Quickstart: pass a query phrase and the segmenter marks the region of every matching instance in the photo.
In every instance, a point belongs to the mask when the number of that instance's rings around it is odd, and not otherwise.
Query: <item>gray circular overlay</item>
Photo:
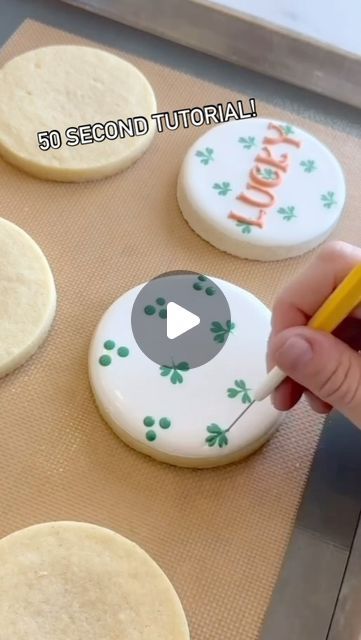
[[[143,354],[158,365],[165,367],[165,376],[168,368],[183,371],[202,366],[214,358],[224,346],[233,327],[229,305],[224,293],[216,283],[205,275],[188,271],[176,271],[162,274],[148,282],[140,291],[133,305],[131,319],[133,335]],[[200,318],[200,324],[172,340],[167,337],[167,305],[173,302]]]

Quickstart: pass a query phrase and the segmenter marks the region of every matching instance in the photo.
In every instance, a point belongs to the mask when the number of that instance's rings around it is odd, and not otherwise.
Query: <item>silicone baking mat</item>
[[[177,175],[183,155],[200,132],[197,128],[157,134],[149,151],[127,172],[99,182],[75,185],[39,181],[0,161],[0,215],[23,227],[42,247],[54,271],[59,298],[56,322],[46,343],[27,364],[0,382],[0,536],[37,522],[64,519],[88,521],[112,528],[143,546],[165,570],[181,596],[191,625],[192,640],[256,640],[283,559],[322,422],[303,405],[290,413],[274,438],[264,448],[243,463],[214,470],[185,470],[159,464],[125,447],[101,419],[94,404],[87,377],[87,350],[96,324],[107,307],[126,290],[166,270],[188,269],[224,278],[252,291],[270,306],[278,290],[310,259],[310,255],[284,262],[266,264],[243,261],[221,253],[195,235],[179,213],[175,196]],[[313,132],[336,153],[346,172],[348,196],[345,214],[334,236],[349,241],[361,237],[361,224],[357,192],[360,180],[361,148],[357,141],[339,131],[257,102],[258,115],[292,122]],[[145,73],[156,91],[159,112],[249,97],[234,95],[225,89],[141,58],[123,55]],[[25,23],[1,52],[0,63],[31,48],[58,43],[86,43],[81,39],[34,22]]]

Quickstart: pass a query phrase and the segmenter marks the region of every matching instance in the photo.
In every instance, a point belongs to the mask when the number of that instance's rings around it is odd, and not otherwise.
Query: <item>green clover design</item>
[[[205,443],[210,447],[218,446],[219,448],[223,448],[229,444],[229,436],[227,435],[237,422],[233,422],[227,429],[222,429],[218,424],[214,423],[207,426],[207,431],[208,435],[205,439]],[[249,393],[250,389],[246,386],[246,382],[243,380],[235,380],[234,383],[235,387],[228,388],[227,393],[229,398],[234,398],[241,394],[242,404],[251,404],[252,399]]]
[[[242,229],[242,233],[245,234],[250,234],[252,230],[252,226],[247,223],[239,221],[237,221],[236,224],[237,227],[241,227]]]
[[[233,333],[236,325],[229,320],[227,320],[224,327],[219,321],[212,321],[210,330],[214,335],[214,341],[219,342],[217,343],[223,344],[231,333]]]
[[[224,430],[216,424],[212,423],[211,425],[207,426],[207,431],[209,435],[206,437],[205,441],[210,448],[216,445],[220,448],[222,448],[228,445],[228,438],[226,434],[228,430]]]
[[[277,178],[277,173],[274,169],[270,168],[265,168],[260,172],[259,176],[264,179],[269,180],[273,180]]]
[[[289,221],[297,217],[297,215],[295,212],[295,207],[293,206],[288,206],[286,207],[281,207],[276,211],[282,216],[284,221]]]
[[[251,136],[250,136],[246,138],[244,137],[240,137],[238,140],[238,142],[242,144],[244,149],[250,150],[251,149],[256,145],[255,137]]]
[[[282,125],[281,128],[285,136],[289,136],[290,135],[295,134],[295,132],[292,126],[291,126],[287,124],[286,125]]]
[[[246,385],[245,380],[235,380],[234,383],[235,387],[227,388],[227,394],[229,398],[235,398],[241,394],[241,399],[243,404],[248,404],[252,402],[252,399],[249,393],[250,389]]]
[[[169,375],[170,382],[174,385],[183,383],[183,377],[182,373],[189,371],[190,367],[189,363],[185,362],[181,362],[177,364],[172,363],[171,365],[162,365],[160,368],[160,375],[163,377],[168,377]]]
[[[304,160],[300,162],[300,166],[302,166],[304,170],[305,173],[311,173],[317,169],[317,166],[315,161],[313,160]]]
[[[204,165],[208,165],[211,161],[214,161],[214,150],[211,148],[207,147],[204,151],[200,150],[197,150],[195,155],[200,158],[200,162]]]
[[[325,194],[321,194],[321,200],[323,204],[324,207],[329,209],[333,206],[337,204],[337,202],[335,199],[335,194],[333,191],[329,191]]]
[[[212,188],[218,191],[218,195],[223,196],[225,196],[232,190],[229,182],[224,182],[220,183],[214,183]]]

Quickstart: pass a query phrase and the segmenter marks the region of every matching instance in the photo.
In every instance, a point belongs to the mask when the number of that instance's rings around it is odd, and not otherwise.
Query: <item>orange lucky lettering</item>
[[[256,157],[256,162],[270,166],[282,171],[285,173],[289,170],[289,157],[287,153],[281,154],[280,158],[277,158],[272,155],[272,151],[266,146],[261,149],[264,154],[265,155],[259,154]]]
[[[274,137],[270,137],[266,136],[263,140],[263,144],[281,144],[279,143],[289,144],[300,148],[302,143],[298,140],[288,137],[284,132],[283,128],[279,125],[273,123],[269,123],[268,128],[275,131],[279,134]]]
[[[274,194],[270,192],[266,189],[262,187],[249,182],[246,187],[247,190],[252,191],[250,190],[256,191],[266,196],[266,200],[258,200],[251,196],[245,193],[242,193],[236,198],[248,204],[260,208],[268,208],[273,206],[275,202],[275,198]]]
[[[259,212],[259,215],[257,219],[245,217],[232,211],[228,216],[228,218],[238,222],[244,223],[253,226],[263,229],[265,225],[265,221],[267,213],[265,210],[261,209]]]
[[[279,157],[275,157],[268,145],[274,145],[282,143],[292,145],[300,149],[302,143],[298,140],[289,137],[283,128],[279,125],[273,123],[269,123],[268,128],[276,132],[277,136],[266,136],[263,140],[264,146],[261,151],[256,157],[255,161],[256,163],[250,171],[249,180],[246,186],[246,191],[238,195],[237,199],[249,205],[259,209],[258,218],[254,219],[237,213],[232,210],[228,216],[229,219],[263,229],[265,225],[267,213],[266,209],[273,207],[276,200],[275,196],[271,190],[281,185],[284,175],[288,172],[290,165],[289,157],[287,153],[282,153]],[[262,171],[258,164],[266,165],[273,168],[273,172]]]

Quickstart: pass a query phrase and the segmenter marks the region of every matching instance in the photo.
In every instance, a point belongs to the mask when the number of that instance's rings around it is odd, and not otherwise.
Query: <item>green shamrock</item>
[[[252,227],[248,223],[237,221],[236,226],[242,228],[242,233],[245,234],[250,234],[252,230]]]
[[[270,168],[264,168],[259,174],[261,178],[268,180],[273,180],[277,178],[277,173],[274,169]]]
[[[227,319],[225,327],[218,321],[212,321],[210,331],[215,334],[214,337],[214,341],[219,342],[217,343],[223,344],[226,340],[228,338],[229,334],[233,332],[235,328],[235,324],[228,320]]]
[[[223,196],[225,196],[232,190],[229,182],[224,182],[220,183],[214,183],[213,188],[214,189],[218,191],[218,195]]]
[[[280,207],[276,212],[283,216],[283,220],[288,221],[292,220],[292,219],[297,217],[297,215],[295,212],[295,207],[293,206],[289,206],[287,207]]]
[[[228,438],[226,434],[228,430],[223,430],[217,424],[213,423],[207,427],[207,431],[209,434],[205,440],[209,447],[214,447],[216,444],[221,448],[228,445]]]
[[[304,172],[309,173],[311,173],[317,169],[317,168],[316,164],[314,160],[304,160],[300,162],[300,167],[301,165],[304,169]]]
[[[285,136],[288,136],[294,134],[295,132],[292,126],[288,125],[282,125],[281,128]]]
[[[196,156],[202,159],[200,161],[203,165],[207,165],[212,161],[214,161],[214,156],[213,158],[214,150],[211,148],[207,147],[204,151],[200,150],[196,151]]]
[[[183,375],[179,372],[185,372],[189,371],[190,367],[187,362],[181,362],[177,364],[172,363],[172,365],[162,365],[160,368],[161,376],[165,377],[170,376],[170,380],[172,384],[179,384],[183,383]]]
[[[256,143],[255,141],[255,137],[251,136],[250,136],[246,138],[244,137],[240,137],[238,140],[238,142],[242,144],[244,149],[248,149],[249,150],[254,147]]]
[[[337,202],[335,199],[335,193],[331,191],[329,191],[325,194],[321,195],[321,201],[323,201],[323,206],[326,208],[330,209],[332,206],[337,204]]]
[[[235,387],[227,388],[227,394],[229,398],[234,398],[241,394],[241,399],[243,404],[248,404],[252,402],[252,398],[249,394],[250,389],[248,389],[244,380],[235,380],[234,383]]]

